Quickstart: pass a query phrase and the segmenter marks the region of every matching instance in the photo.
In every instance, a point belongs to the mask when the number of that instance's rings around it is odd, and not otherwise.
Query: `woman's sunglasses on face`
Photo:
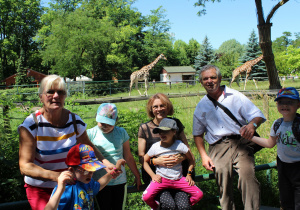
[[[50,89],[44,94],[48,97],[52,97],[55,93],[55,92],[60,96],[65,96],[66,95],[66,91],[62,90],[54,90]]]

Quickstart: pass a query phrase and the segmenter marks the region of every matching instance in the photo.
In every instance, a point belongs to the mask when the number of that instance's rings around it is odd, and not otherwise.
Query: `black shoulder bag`
[[[243,126],[236,118],[231,112],[229,109],[207,94],[208,99],[210,99],[213,103],[215,107],[218,106],[234,121],[241,127]],[[263,148],[265,148],[251,141],[249,141],[249,145],[253,150],[253,154],[254,154]],[[255,131],[254,136],[258,136],[259,138],[259,134]]]

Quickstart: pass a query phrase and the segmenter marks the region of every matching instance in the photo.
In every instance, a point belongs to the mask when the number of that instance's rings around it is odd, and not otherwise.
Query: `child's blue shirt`
[[[72,185],[66,185],[65,190],[61,197],[58,208],[58,210],[68,210],[75,209],[90,210],[94,209],[94,196],[99,192],[100,188],[100,183],[92,179],[88,184],[85,184],[81,182],[77,181],[76,184]],[[57,186],[53,189],[52,195],[53,195],[57,188]]]

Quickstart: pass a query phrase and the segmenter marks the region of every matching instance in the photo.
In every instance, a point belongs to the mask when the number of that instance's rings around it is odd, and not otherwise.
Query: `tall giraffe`
[[[240,75],[241,73],[245,72],[246,74],[244,90],[245,90],[246,86],[247,80],[252,70],[252,67],[258,63],[259,61],[263,59],[263,55],[260,56],[252,60],[246,62],[241,66],[236,68],[232,73],[232,79],[230,83],[230,88],[232,83],[236,78],[236,77]],[[253,77],[253,80],[256,87],[257,88],[258,88],[254,79]]]
[[[130,97],[132,86],[135,82],[135,87],[138,91],[140,95],[142,95],[138,88],[138,81],[145,81],[145,90],[144,94],[147,96],[148,83],[149,75],[149,71],[155,66],[157,62],[161,59],[167,60],[167,58],[162,54],[160,54],[153,62],[132,73],[130,77],[130,88],[129,95]]]

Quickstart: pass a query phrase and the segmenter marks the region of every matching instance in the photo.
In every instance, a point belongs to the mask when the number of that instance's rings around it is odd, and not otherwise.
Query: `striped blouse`
[[[38,109],[35,113],[38,123],[38,130],[36,124],[32,115],[28,116],[24,121],[18,128],[23,127],[27,129],[37,141],[37,145],[34,163],[39,166],[45,169],[55,171],[63,171],[67,169],[67,165],[65,164],[65,160],[68,152],[71,147],[75,145],[77,141],[76,139],[82,135],[86,129],[86,125],[78,115],[75,115],[76,117],[77,130],[78,134],[76,135],[73,124],[71,112],[69,114],[69,118],[67,122],[64,126],[60,127],[54,126],[47,121]],[[25,176],[24,182],[32,186],[51,188],[55,187],[57,183],[53,181],[44,181]]]

